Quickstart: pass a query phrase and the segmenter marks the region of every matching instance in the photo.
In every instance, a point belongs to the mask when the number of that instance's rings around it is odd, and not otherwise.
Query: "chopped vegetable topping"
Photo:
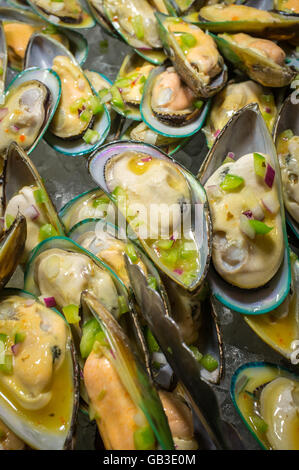
[[[261,433],[265,433],[267,431],[268,427],[267,423],[261,418],[259,416],[255,415],[251,415],[250,417],[249,415],[249,419],[253,425],[256,430]]]
[[[62,311],[66,319],[69,324],[74,324],[79,323],[80,319],[79,313],[79,309],[78,305],[70,304],[62,308]]]
[[[128,307],[127,302],[124,296],[119,296],[118,299],[119,310],[119,314],[121,315],[129,311]]]
[[[261,234],[263,235],[268,233],[274,228],[268,226],[264,223],[260,221],[252,219],[253,220],[249,220],[249,223],[253,229],[254,229],[256,234]]]
[[[33,192],[36,203],[40,205],[44,203],[48,202],[48,196],[46,192],[42,189],[38,189]]]
[[[11,215],[7,214],[5,218],[5,221],[7,229],[9,229],[13,223],[15,219],[15,217]]]
[[[155,448],[155,437],[153,432],[150,426],[146,425],[138,429],[134,432],[134,441],[135,449],[138,450],[154,450]]]
[[[150,353],[157,352],[161,349],[160,348],[157,342],[150,329],[147,326],[146,333],[146,338],[148,346]]]
[[[157,290],[157,281],[155,277],[153,276],[148,276],[147,280],[149,287],[153,289],[153,290]]]
[[[24,342],[25,338],[26,338],[26,334],[24,333],[16,333],[14,339],[14,343],[16,344]]]
[[[254,159],[254,168],[256,175],[261,177],[263,178],[265,177],[266,169],[266,161],[265,157],[264,157],[258,153],[253,153]]]
[[[95,340],[96,335],[101,331],[101,329],[100,325],[97,320],[94,318],[85,323],[83,326],[82,331],[82,336],[80,344],[80,352],[83,359],[87,358],[92,350]]]
[[[126,248],[125,246],[125,251],[128,256],[133,263],[136,263],[138,260],[139,259],[134,247],[132,243],[127,243]]]
[[[88,144],[94,145],[99,139],[100,137],[99,133],[96,131],[88,128],[83,137],[83,140]]]
[[[244,179],[241,177],[236,175],[230,174],[226,174],[223,180],[220,184],[221,189],[225,191],[232,191],[236,189],[239,189],[244,183]]]
[[[131,18],[131,20],[135,35],[136,35],[137,39],[142,40],[144,39],[144,32],[143,17],[140,15],[136,15],[136,16]]]
[[[50,224],[46,224],[42,226],[41,227],[39,231],[39,237],[40,241],[42,241],[48,238],[50,238],[58,235],[58,234],[55,228]]]
[[[212,355],[208,354],[205,354],[200,361],[200,363],[207,371],[212,372],[218,368],[218,362]]]
[[[200,363],[201,359],[202,361],[203,355],[196,346],[192,346],[192,344],[189,348],[192,352],[195,357],[196,360]]]
[[[124,110],[125,106],[120,92],[116,86],[112,86],[110,89],[110,92],[112,96],[112,100],[111,101],[112,105],[123,110]]]

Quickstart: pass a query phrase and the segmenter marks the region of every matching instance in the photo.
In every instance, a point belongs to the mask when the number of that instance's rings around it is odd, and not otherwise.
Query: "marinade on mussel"
[[[269,132],[256,104],[251,104],[243,108],[235,114],[218,136],[199,173],[200,180],[204,183],[208,196],[213,226],[213,243],[212,258],[215,271],[211,270],[210,277],[213,289],[217,298],[228,306],[244,313],[265,313],[278,306],[287,296],[290,286],[290,266],[283,207],[282,194],[277,156]],[[269,281],[272,286],[272,292],[268,291]]]
[[[242,365],[236,372],[232,378],[231,391],[231,395],[238,412],[249,429],[264,449],[281,450],[299,450],[299,407],[298,402],[299,384],[299,380],[298,376],[276,365],[262,362],[255,362]]]
[[[190,173],[155,148],[144,144],[121,142],[106,145],[100,152],[93,153],[89,161],[89,170],[92,177],[102,188],[116,204],[122,216],[126,218],[130,228],[134,231],[150,258],[156,263],[158,267],[177,283],[192,291],[200,286],[205,276],[209,259],[209,247],[210,229],[209,216],[207,211],[205,195]],[[197,223],[201,224],[195,229]]]
[[[1,353],[0,376],[0,418],[4,425],[29,446],[34,449],[53,450],[72,449],[74,444],[73,435],[75,428],[76,417],[78,402],[78,384],[77,371],[71,334],[68,325],[58,312],[46,307],[32,296],[16,289],[5,289],[1,292],[0,307],[0,335]]]
[[[229,83],[213,100],[206,124],[202,130],[205,134],[209,148],[212,146],[216,138],[235,112],[239,111],[243,107],[251,103],[257,103],[261,113],[271,134],[275,123],[277,113],[273,93],[253,81],[244,81],[246,82],[233,83]]]

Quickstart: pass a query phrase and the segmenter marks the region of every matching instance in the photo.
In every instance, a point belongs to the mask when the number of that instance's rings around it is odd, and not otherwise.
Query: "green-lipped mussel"
[[[0,104],[1,106],[4,102],[4,95],[5,85],[7,66],[7,45],[4,30],[2,21],[0,21]]]
[[[34,165],[27,155],[16,143],[12,143],[7,151],[3,175],[4,182],[3,195],[3,207],[5,228],[9,229],[20,212],[26,218],[27,232],[25,247],[23,253],[19,253],[19,262],[24,262],[28,258],[30,251],[38,245],[41,240],[57,235],[64,235],[64,229],[45,187]]]
[[[29,294],[15,289],[5,289],[1,292],[0,307],[0,330],[1,352],[3,359],[0,366],[0,418],[8,428],[33,449],[53,450],[72,449],[74,444],[73,436],[75,428],[78,399],[78,381],[74,350],[71,334],[68,325],[58,312],[48,308]]]
[[[175,71],[174,67],[160,66],[155,69],[151,72],[145,85],[140,109],[142,118],[146,125],[153,131],[167,138],[181,138],[188,137],[196,133],[200,129],[203,124],[208,111],[209,103],[197,98],[191,89],[184,83],[179,74]]]
[[[246,73],[250,78],[267,87],[279,87],[288,86],[294,78],[297,73],[293,70],[285,64],[286,55],[282,48],[274,42],[267,39],[260,38],[256,38],[244,33],[232,34],[223,33],[217,36],[213,36],[223,56],[233,64],[237,68]]]
[[[295,234],[299,239],[299,127],[298,110],[299,106],[296,102],[296,97],[293,101],[291,94],[286,100],[280,110],[275,129],[275,139],[280,167],[282,180],[284,201],[285,207],[287,211],[287,221]]]
[[[173,443],[168,423],[156,391],[151,385],[145,373],[130,348],[128,340],[119,325],[111,315],[97,300],[92,294],[83,292],[82,299],[83,332],[80,347],[81,354],[85,361],[83,373],[85,386],[88,394],[93,413],[106,449],[115,450],[154,450],[159,446],[163,449],[173,449]]]
[[[18,265],[23,254],[23,251],[25,246],[27,230],[26,229],[26,219],[21,215],[19,213],[9,228],[1,234],[0,241],[0,288],[2,289],[7,283],[15,271]]]
[[[0,109],[1,116],[0,129],[0,137],[1,139],[0,152],[3,155],[12,142],[16,142],[29,153],[34,149],[46,131],[58,105],[60,94],[60,82],[56,74],[52,71],[48,69],[41,69],[35,68],[20,73],[11,83],[5,93],[5,99],[4,103]]]
[[[74,57],[62,44],[47,36],[37,33],[31,37],[26,51],[25,66],[30,67],[40,64],[48,65],[59,76],[61,83],[61,98],[48,132],[46,138],[47,142],[56,150],[66,155],[82,155],[90,152],[102,143],[108,134],[111,122],[109,112],[96,93],[85,76],[80,66]]]
[[[198,97],[208,98],[219,92],[224,85],[227,79],[227,70],[222,57],[219,53],[213,38],[196,26],[186,22],[179,18],[175,17],[169,17],[158,12],[156,15],[158,20],[160,31],[160,35],[165,49],[176,70],[185,82],[195,94]]]
[[[215,5],[208,5],[203,7],[196,13],[191,13],[185,17],[185,20],[193,23],[197,25],[201,28],[211,32],[244,33],[255,34],[262,37],[266,37],[274,39],[289,39],[295,37],[298,31],[299,19],[294,17],[290,18],[274,13],[243,5],[233,5],[217,4]]]
[[[209,261],[210,225],[205,196],[200,185],[196,184],[192,175],[156,148],[148,145],[120,141],[103,147],[101,151],[93,154],[89,161],[89,170],[92,177],[117,205],[118,209],[122,216],[126,218],[130,228],[134,231],[147,253],[157,266],[177,283],[192,291],[200,286],[206,274]],[[171,211],[165,218],[165,210]],[[199,221],[200,225],[196,231],[195,226]]]
[[[299,450],[299,423],[298,404],[299,382],[298,376],[276,365],[262,362],[254,362],[242,365],[235,373],[232,379],[231,390],[231,395],[238,412],[248,428],[264,449],[283,450]]]
[[[95,26],[95,20],[83,9],[79,0],[65,0],[58,2],[54,2],[51,0],[29,0],[28,2],[40,17],[52,24],[66,28],[78,29],[85,28],[91,28]]]
[[[213,100],[206,124],[202,130],[206,135],[208,146],[212,146],[216,138],[235,112],[239,111],[243,107],[251,103],[258,103],[260,111],[266,123],[270,133],[272,133],[277,113],[273,94],[268,90],[253,81],[244,81],[246,82],[234,83],[229,83]]]
[[[266,313],[280,305],[287,296],[290,286],[290,265],[285,223],[279,166],[277,156],[269,132],[256,104],[250,104],[235,113],[216,139],[200,170],[199,177],[207,192],[213,223],[213,250],[212,255],[214,268],[209,272],[213,292],[220,301],[234,310],[250,314]]]

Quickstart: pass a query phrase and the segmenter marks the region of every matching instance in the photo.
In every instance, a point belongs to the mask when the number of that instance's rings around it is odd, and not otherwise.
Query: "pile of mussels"
[[[192,450],[201,449],[208,438],[216,448],[242,448],[241,438],[229,424],[223,421],[211,384],[221,383],[224,359],[216,303],[241,314],[253,331],[268,345],[283,356],[286,367],[263,362],[245,363],[233,374],[230,396],[242,419],[264,449],[299,449],[299,376],[297,367],[299,342],[299,92],[299,0],[200,1],[192,0],[88,0],[88,10],[77,0],[15,0],[0,9],[0,154],[1,158],[0,321],[0,449],[74,449],[79,409],[97,423],[99,445],[107,449],[167,449]],[[97,187],[70,200],[58,213],[29,154],[43,138],[64,158],[86,156],[87,168]],[[98,71],[83,70],[89,45],[79,30],[97,27],[133,48],[125,58],[113,84]],[[196,177],[172,156],[200,130],[204,133],[209,150]],[[24,290],[5,287],[19,265],[24,273]],[[6,87],[7,67],[19,72],[11,83]]]

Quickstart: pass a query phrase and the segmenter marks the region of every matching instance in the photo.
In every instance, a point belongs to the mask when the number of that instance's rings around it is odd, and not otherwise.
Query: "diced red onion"
[[[54,297],[48,297],[43,299],[46,306],[46,307],[51,308],[56,306],[56,301]]]
[[[10,128],[13,132],[17,132],[21,129],[19,127],[15,125],[11,125]]]
[[[182,275],[183,274],[183,270],[178,268],[174,269],[174,272],[179,275]]]
[[[264,220],[265,217],[264,212],[260,205],[259,204],[256,206],[251,210],[253,215],[254,219],[261,221]]]
[[[141,161],[144,162],[148,162],[152,160],[152,157],[150,156],[144,158],[142,158]]]
[[[228,152],[227,156],[228,158],[235,159],[235,153],[231,152]]]
[[[242,214],[240,216],[240,230],[251,239],[254,239],[256,234],[255,235],[255,231],[252,227],[250,223],[250,220],[246,215]]]
[[[24,212],[24,215],[32,220],[34,220],[38,218],[40,214],[40,213],[34,205],[29,205]]]
[[[267,107],[265,108],[265,112],[271,114],[271,108]]]
[[[242,214],[244,214],[247,218],[252,219],[253,219],[253,216],[252,211],[248,210],[247,211],[243,211]]]
[[[269,163],[267,163],[266,172],[264,180],[268,187],[272,188],[275,176],[275,171]]]
[[[19,344],[15,344],[11,346],[11,350],[14,356],[16,356],[19,352],[20,348],[20,344],[22,343],[17,343]]]
[[[6,116],[8,112],[8,108],[4,107],[6,108],[0,108],[0,121]]]
[[[274,196],[273,192],[268,192],[262,199],[262,203],[265,208],[272,214],[276,214],[278,212],[279,208],[280,207],[279,202],[275,195]]]
[[[78,84],[78,86],[79,90],[83,91],[85,88],[85,81],[83,79],[79,79]]]
[[[213,135],[215,138],[220,134],[220,129],[219,129],[215,131]]]

